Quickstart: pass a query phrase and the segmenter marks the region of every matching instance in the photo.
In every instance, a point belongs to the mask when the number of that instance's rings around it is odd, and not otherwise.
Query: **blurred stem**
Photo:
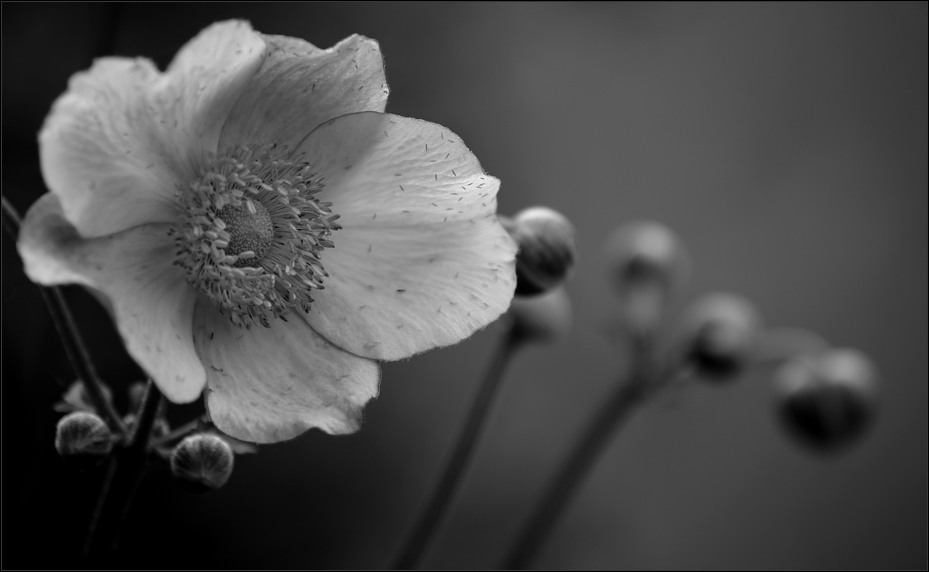
[[[49,287],[37,285],[48,308],[53,322],[63,345],[69,361],[77,377],[83,382],[89,398],[97,413],[107,420],[111,427],[116,429],[121,435],[125,433],[126,427],[112,403],[106,398],[103,388],[104,384],[98,374],[61,289],[53,286]],[[20,216],[3,195],[2,198],[2,219],[4,228],[15,240],[18,236],[21,222]]]
[[[131,433],[124,442],[124,446],[116,450],[110,460],[106,477],[88,531],[84,547],[84,557],[88,564],[94,565],[105,564],[108,556],[114,551],[118,543],[120,530],[127,515],[136,490],[143,474],[152,428],[156,420],[163,401],[163,395],[150,379],[146,387],[146,391],[136,416],[137,421]]]
[[[172,443],[182,438],[195,431],[199,430],[209,423],[207,415],[203,415],[173,430],[169,433],[159,438],[153,440],[152,447],[161,447]]]
[[[507,366],[515,352],[523,343],[517,339],[512,324],[493,355],[482,383],[469,411],[468,416],[438,483],[432,494],[424,511],[420,517],[391,569],[402,570],[415,568],[425,553],[431,541],[445,517],[467,472],[470,461],[486,425],[486,421]]]
[[[643,336],[633,336],[631,366],[627,377],[616,389],[612,397],[605,403],[582,434],[568,458],[548,487],[517,540],[501,569],[509,570],[526,568],[546,541],[553,527],[578,488],[617,430],[630,416],[635,409],[657,385],[650,363],[651,339]]]

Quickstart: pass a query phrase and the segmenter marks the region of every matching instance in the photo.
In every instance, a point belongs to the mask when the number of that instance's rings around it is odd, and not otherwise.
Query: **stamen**
[[[200,173],[200,177],[179,193],[185,212],[182,222],[171,230],[177,249],[175,262],[186,270],[188,282],[198,287],[237,326],[248,328],[257,323],[269,328],[271,318],[282,318],[290,309],[299,308],[308,313],[313,300],[310,292],[323,288],[323,279],[327,276],[320,259],[321,250],[332,246],[331,232],[340,228],[330,208],[332,203],[320,203],[315,196],[323,187],[321,178],[311,172],[310,166],[271,145],[238,147],[226,156],[210,159]]]

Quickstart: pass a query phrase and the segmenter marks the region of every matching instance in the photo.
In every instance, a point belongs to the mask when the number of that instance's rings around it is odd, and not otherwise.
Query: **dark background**
[[[840,346],[860,348],[873,357],[882,374],[882,416],[860,445],[840,456],[818,457],[787,438],[772,413],[774,394],[768,373],[760,370],[727,387],[696,386],[647,408],[614,440],[536,563],[547,568],[926,568],[927,537],[927,3],[902,4],[365,4],[133,4],[117,9],[116,36],[110,37],[111,4],[2,4],[3,192],[21,212],[44,192],[35,137],[54,99],[97,52],[150,57],[163,68],[183,43],[214,20],[245,17],[261,32],[298,36],[325,48],[354,32],[379,40],[392,92],[387,111],[443,124],[462,136],[488,172],[503,180],[499,204],[503,214],[541,203],[564,212],[576,224],[581,258],[569,288],[577,314],[573,335],[555,347],[527,350],[515,360],[471,479],[425,564],[442,568],[495,567],[568,446],[616,377],[623,357],[604,334],[614,307],[598,247],[620,221],[645,218],[663,221],[681,234],[696,264],[687,297],[724,288],[755,301],[769,324],[810,327]],[[335,438],[316,432],[238,459],[228,488],[206,497],[188,496],[159,471],[149,476],[126,526],[122,555],[128,568],[377,568],[386,566],[433,482],[501,329],[492,326],[461,345],[385,366],[380,397],[368,406],[364,430],[353,436]],[[72,376],[37,291],[24,277],[12,241],[3,236],[3,566],[7,568],[73,568],[101,475],[76,476],[63,468],[53,449],[56,395]],[[139,375],[122,350],[104,312],[86,292],[67,290],[102,372],[125,402],[123,388]]]

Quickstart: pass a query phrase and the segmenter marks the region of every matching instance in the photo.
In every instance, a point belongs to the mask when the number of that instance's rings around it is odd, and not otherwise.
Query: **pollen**
[[[261,259],[271,246],[274,235],[273,223],[269,212],[260,201],[251,201],[251,210],[247,206],[237,207],[228,204],[218,213],[218,217],[223,221],[230,238],[224,250],[227,255],[237,256],[245,252],[252,252],[257,259]],[[240,258],[234,266],[250,266],[249,260]]]
[[[313,291],[323,289],[323,279],[328,276],[322,265],[322,251],[333,246],[331,234],[340,228],[330,203],[319,201],[316,196],[323,188],[323,182],[302,158],[274,145],[239,147],[223,156],[210,158],[201,169],[198,178],[179,190],[179,198],[184,211],[180,222],[170,230],[176,247],[175,262],[186,271],[187,281],[205,294],[234,325],[247,328],[256,324],[269,327],[272,321],[294,310],[310,311]]]

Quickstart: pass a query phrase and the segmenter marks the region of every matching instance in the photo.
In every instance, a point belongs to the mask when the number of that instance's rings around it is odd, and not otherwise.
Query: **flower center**
[[[261,259],[271,246],[274,235],[273,222],[267,209],[261,202],[251,201],[253,212],[246,207],[240,207],[226,206],[218,213],[218,217],[224,222],[230,238],[224,250],[227,255],[239,256],[239,260],[233,265],[237,267],[250,266],[249,259],[240,257],[244,252],[252,252],[254,258]]]
[[[211,158],[201,170],[200,176],[179,193],[184,212],[180,222],[170,230],[177,248],[175,262],[186,270],[188,282],[198,288],[237,326],[248,328],[257,323],[269,328],[272,318],[280,318],[296,307],[308,313],[312,302],[311,291],[323,288],[322,279],[327,276],[319,256],[323,249],[332,247],[331,232],[340,229],[330,203],[320,202],[315,195],[324,187],[320,178],[312,172],[309,165],[272,145],[240,147],[221,157]]]

